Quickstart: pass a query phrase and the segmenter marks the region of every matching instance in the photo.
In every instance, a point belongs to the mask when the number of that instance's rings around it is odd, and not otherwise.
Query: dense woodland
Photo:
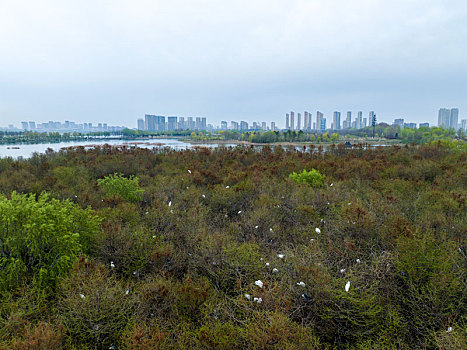
[[[420,146],[396,146],[372,148],[339,146],[302,152],[281,147],[202,148],[176,152],[168,148],[143,149],[102,147],[86,150],[82,147],[35,155],[27,160],[0,159],[0,349],[465,349],[467,345],[467,151],[464,142],[439,142]]]

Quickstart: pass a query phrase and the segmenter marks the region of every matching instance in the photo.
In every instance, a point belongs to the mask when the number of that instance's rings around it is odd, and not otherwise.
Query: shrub
[[[143,191],[139,186],[139,179],[133,175],[126,179],[122,174],[115,173],[107,176],[102,179],[97,180],[98,184],[103,190],[107,196],[117,196],[121,197],[126,200],[132,202],[137,202],[141,200]]]
[[[288,176],[292,179],[297,183],[306,183],[309,185],[314,188],[321,187],[324,183],[324,175],[322,175],[319,171],[315,169],[311,169],[310,171],[306,171],[305,169],[300,173],[296,173],[294,172]]]
[[[82,258],[74,266],[73,273],[60,284],[57,306],[59,317],[64,326],[72,344],[78,345],[82,348],[87,345],[91,348],[100,349],[108,349],[113,346],[119,348],[122,332],[131,320],[135,306],[135,295],[134,290],[117,280],[113,275],[109,275],[104,267]]]
[[[61,201],[50,198],[45,192],[36,199],[35,195],[21,195],[13,192],[10,199],[0,195],[0,270],[0,291],[11,291],[24,283],[33,282],[33,285],[45,291],[53,289],[60,278],[65,276],[71,268],[74,261],[80,253],[88,251],[99,228],[100,220],[97,216],[93,215],[89,208],[84,210],[69,201]]]

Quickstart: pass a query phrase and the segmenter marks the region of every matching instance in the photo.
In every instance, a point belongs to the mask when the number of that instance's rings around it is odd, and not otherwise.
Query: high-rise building
[[[375,123],[375,127],[376,125],[376,115],[374,111],[370,111],[369,114],[368,122],[368,126],[373,126],[373,120]]]
[[[201,117],[196,117],[195,120],[195,129],[197,130],[201,130]]]
[[[201,117],[201,128],[202,130],[206,130],[207,129],[206,118],[207,117]]]
[[[241,121],[240,124],[240,130],[248,130],[249,128],[248,123],[245,121]]]
[[[323,131],[323,133],[326,129],[326,118],[322,118],[320,122],[321,123],[320,127],[320,131]]]
[[[336,110],[333,114],[333,127],[331,127],[335,130],[340,130],[340,121],[341,113],[337,111]]]
[[[347,129],[351,128],[351,122],[352,112],[350,111],[347,112],[346,124],[345,128]]]
[[[235,121],[231,121],[231,129],[234,130],[239,130],[239,126],[238,122]]]
[[[362,124],[360,128],[363,128],[367,126],[367,118],[363,118],[363,120]]]
[[[396,126],[400,126],[398,127],[403,128],[404,124],[404,119],[402,118],[398,118],[400,119],[396,119],[395,118],[394,123],[393,125]]]
[[[228,125],[227,121],[221,121],[221,130],[227,130],[227,125]]]
[[[21,122],[22,128],[23,130],[27,130],[29,129],[29,125],[28,122]]]
[[[297,116],[297,130],[301,130],[301,113],[298,113]]]
[[[266,130],[267,129],[267,125],[266,122],[262,122],[261,124],[261,128],[262,130]]]
[[[274,131],[276,130],[276,127],[275,122],[271,122],[271,130]]]
[[[290,128],[290,118],[288,113],[286,113],[286,129],[289,130]]]
[[[186,124],[184,118],[185,117],[179,117],[178,120],[179,118],[178,125],[178,129],[183,130],[187,129],[186,128]]]
[[[312,123],[313,125],[312,120],[312,115],[309,111],[308,113],[308,125],[307,130],[309,130],[314,129]]]
[[[193,130],[195,129],[195,123],[193,119],[193,117],[187,117],[187,125],[185,127],[186,129]]]
[[[429,123],[421,123],[419,124],[419,128],[420,128],[424,127],[429,128]]]
[[[324,116],[322,112],[317,111],[316,120],[316,128],[317,130],[321,130],[321,126],[322,124],[321,122]]]
[[[145,130],[144,124],[145,126],[144,119],[141,118],[137,120],[137,129],[140,130]]]
[[[175,116],[171,116],[167,118],[167,130],[169,131],[173,131],[177,129],[177,117]]]
[[[361,129],[363,126],[363,121],[362,119],[363,113],[364,112],[361,111],[357,112],[357,116],[355,120],[355,128],[357,129]]]
[[[461,129],[465,131],[467,131],[467,119],[462,119],[461,122]]]
[[[32,131],[36,129],[36,125],[34,121],[30,121],[29,124],[29,130],[30,130]]]
[[[449,126],[454,129],[457,130],[458,128],[458,119],[459,109],[457,108],[452,108],[450,112],[450,121]]]
[[[449,109],[444,108],[440,108],[438,115],[438,125],[439,127],[448,128],[450,127],[450,121],[451,113]]]
[[[293,130],[295,129],[294,117],[294,113],[292,110],[290,113],[290,129]]]

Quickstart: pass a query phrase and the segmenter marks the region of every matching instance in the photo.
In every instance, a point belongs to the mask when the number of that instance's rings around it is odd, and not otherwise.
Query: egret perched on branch
[[[346,285],[345,286],[345,291],[348,292],[350,288],[350,283],[351,285],[350,281],[347,281]]]
[[[256,285],[260,288],[264,287],[263,286],[263,282],[261,280],[257,280],[256,282],[255,280],[255,285]]]
[[[301,281],[302,282],[297,283],[298,286],[304,287],[307,285],[305,283]]]

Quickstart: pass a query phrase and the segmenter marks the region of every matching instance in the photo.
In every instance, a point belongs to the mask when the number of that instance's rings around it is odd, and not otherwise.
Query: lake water
[[[43,153],[49,148],[55,151],[58,151],[62,148],[77,146],[90,147],[107,144],[116,146],[117,145],[135,146],[143,148],[164,147],[170,147],[176,150],[183,150],[199,146],[200,147],[218,147],[219,145],[215,143],[203,144],[193,144],[173,139],[130,140],[112,139],[98,140],[79,141],[67,142],[32,144],[20,144],[0,145],[0,158],[9,157],[17,158],[20,157],[26,158],[31,157],[34,152]],[[226,147],[236,145],[230,144],[225,144]]]

